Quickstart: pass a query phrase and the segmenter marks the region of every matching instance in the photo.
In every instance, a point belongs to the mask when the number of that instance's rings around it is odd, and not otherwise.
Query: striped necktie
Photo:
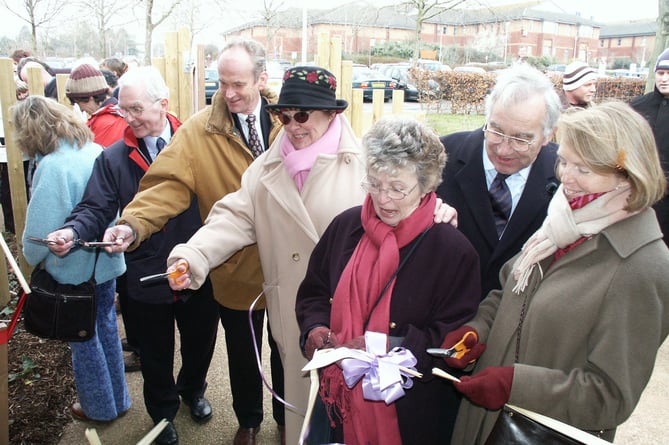
[[[498,173],[490,186],[489,192],[494,218],[495,224],[499,238],[501,238],[510,216],[512,205],[511,193],[505,181],[509,175]]]

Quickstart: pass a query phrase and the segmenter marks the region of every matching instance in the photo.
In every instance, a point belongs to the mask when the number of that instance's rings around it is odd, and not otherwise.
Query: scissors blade
[[[53,240],[46,239],[33,236],[27,236],[26,238],[31,241],[39,243],[46,245],[55,245],[57,242]]]
[[[166,273],[161,273],[142,277],[139,279],[140,283],[150,283],[165,280],[163,279],[169,278],[168,277],[170,273],[168,272],[164,272]]]
[[[441,357],[451,357],[455,354],[455,350],[452,348],[447,349],[439,348],[428,348],[426,351],[428,354]]]
[[[102,247],[111,246],[115,245],[115,242],[107,241],[108,242],[100,241],[87,241],[79,240],[78,239],[77,244],[83,247]]]

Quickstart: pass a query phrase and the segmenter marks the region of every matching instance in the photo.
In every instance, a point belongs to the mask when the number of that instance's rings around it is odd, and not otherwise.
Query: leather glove
[[[451,348],[462,341],[469,350],[459,357],[455,356],[444,358],[445,363],[450,367],[456,369],[464,369],[470,364],[477,360],[486,349],[486,344],[478,342],[479,335],[474,328],[465,325],[447,334],[443,342],[441,347],[446,349]]]
[[[503,407],[505,403],[509,400],[513,377],[514,370],[513,366],[508,366],[504,367],[489,367],[474,375],[470,376],[462,376],[460,382],[454,382],[454,386],[459,391],[473,403],[488,409],[497,410]]]
[[[333,348],[338,346],[338,342],[335,334],[327,326],[317,326],[309,331],[304,349],[306,358],[310,361],[312,359],[316,349]]]

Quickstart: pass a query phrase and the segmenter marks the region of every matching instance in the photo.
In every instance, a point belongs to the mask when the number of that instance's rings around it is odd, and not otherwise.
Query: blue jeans
[[[117,327],[116,314],[114,306],[115,288],[115,279],[96,285],[96,335],[86,342],[70,342],[76,390],[83,410],[87,417],[94,420],[107,421],[112,420],[129,409],[131,403],[126,384],[122,351]]]

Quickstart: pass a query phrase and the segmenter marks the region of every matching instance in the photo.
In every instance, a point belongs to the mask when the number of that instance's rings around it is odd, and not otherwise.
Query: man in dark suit
[[[448,154],[448,161],[443,173],[443,181],[436,193],[458,211],[458,226],[480,254],[483,299],[491,289],[500,288],[499,271],[503,264],[520,251],[524,243],[541,225],[546,215],[548,204],[558,185],[555,170],[557,144],[551,142],[560,113],[560,101],[551,81],[540,72],[526,65],[517,65],[500,74],[486,104],[486,124],[477,130],[456,133],[440,138]],[[501,203],[494,197],[502,195]]]

